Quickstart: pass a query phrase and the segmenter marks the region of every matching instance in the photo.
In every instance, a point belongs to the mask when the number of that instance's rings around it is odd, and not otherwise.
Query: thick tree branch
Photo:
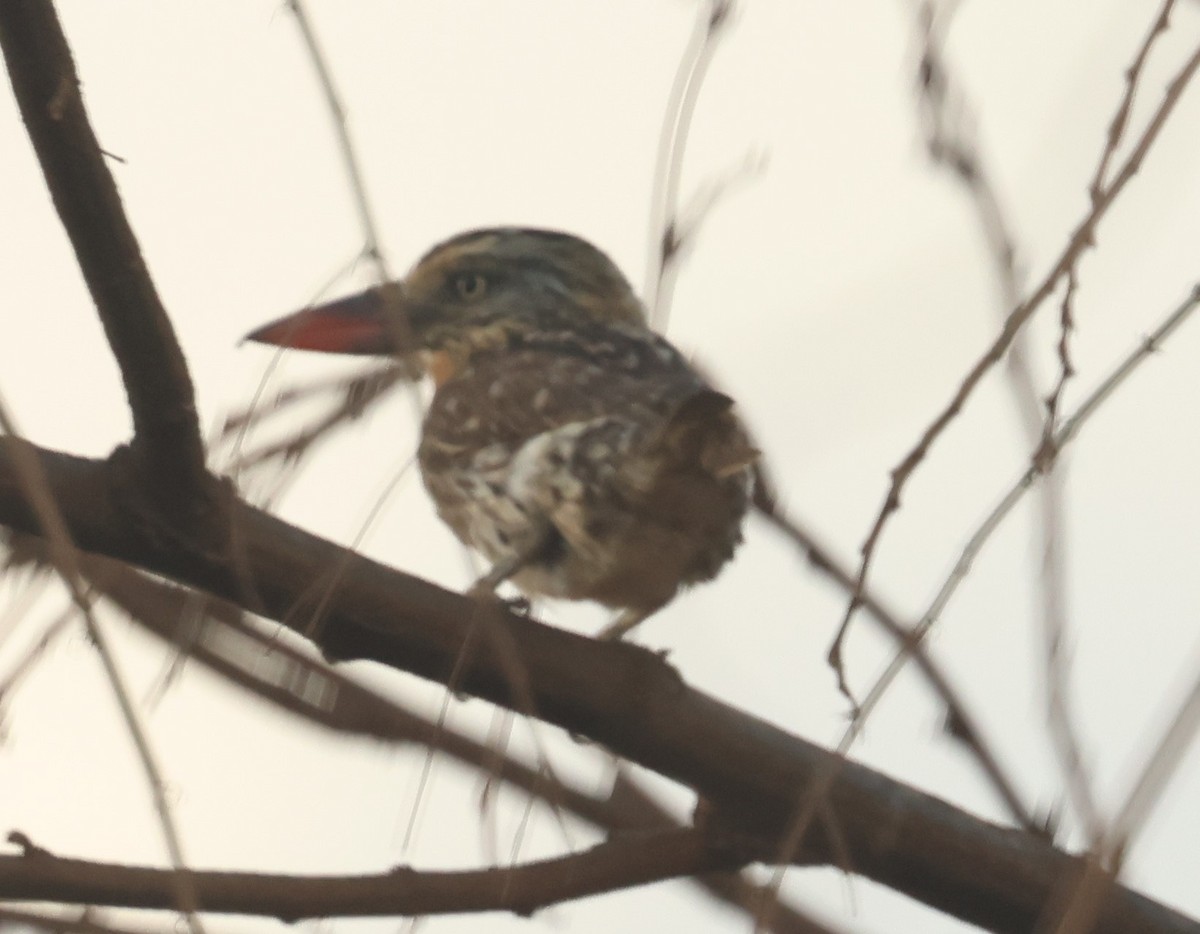
[[[581,853],[509,867],[447,872],[417,871],[403,866],[370,876],[294,876],[192,870],[189,875],[204,911],[271,916],[289,921],[317,917],[340,916],[420,915],[496,911],[527,915],[552,904],[717,869],[734,869],[750,859],[694,828],[614,838]],[[172,908],[174,895],[171,871],[60,858],[40,849],[22,856],[0,856],[0,898],[144,908]]]
[[[831,768],[831,754],[690,688],[661,658],[634,645],[599,642],[477,603],[334,546],[234,499],[229,510],[238,557],[188,545],[183,537],[164,538],[142,523],[122,457],[102,462],[42,451],[41,458],[71,532],[81,547],[124,560],[244,604],[249,603],[301,633],[311,628],[313,609],[323,607],[316,642],[334,657],[370,659],[445,684],[468,642],[474,649],[461,671],[460,689],[497,703],[521,710],[510,686],[508,662],[487,639],[471,638],[475,626],[487,624],[503,629],[524,666],[537,717],[603,743],[617,754],[685,784],[711,801],[725,819],[762,836],[778,832],[811,782]],[[1081,863],[1030,834],[995,826],[855,763],[837,760],[828,805],[854,871],[991,931],[1030,931],[1056,889],[1075,876]],[[1097,931],[1196,931],[1196,924],[1122,887],[1112,892]],[[35,522],[14,481],[8,441],[0,440],[0,523],[34,532]],[[796,862],[835,862],[839,858],[826,824],[816,823],[796,854]],[[336,580],[330,594],[321,585]]]
[[[45,0],[6,0],[0,4],[0,42],[17,102],[55,205],[71,243],[121,371],[133,419],[136,451],[153,486],[156,504],[178,518],[205,507],[208,481],[191,381],[175,333],[155,289],[82,102],[79,78],[52,4]]]
[[[95,591],[122,608],[136,622],[177,647],[178,651],[260,698],[308,722],[338,732],[428,747],[582,818],[606,833],[678,829],[681,823],[622,773],[611,795],[596,795],[564,782],[489,745],[418,714],[337,671],[275,635],[258,631],[235,605],[162,581],[113,559],[81,554],[81,567]],[[755,915],[769,894],[761,886],[734,873],[708,872],[692,879],[715,899]],[[762,930],[786,934],[831,934],[830,930],[793,905],[781,902],[773,906],[770,918],[757,921]],[[15,536],[10,546],[18,563],[41,563],[43,546],[35,536]]]

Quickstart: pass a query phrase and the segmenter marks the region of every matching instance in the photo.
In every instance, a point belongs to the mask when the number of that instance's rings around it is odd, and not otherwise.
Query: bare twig
[[[1074,325],[1073,307],[1078,285],[1077,269],[1073,265],[1065,271],[1066,284],[1060,310],[1060,338],[1058,343],[1059,377],[1047,400],[1043,440],[1033,460],[1046,477],[1043,500],[1046,508],[1044,570],[1047,582],[1043,589],[1043,654],[1047,692],[1047,716],[1053,745],[1061,765],[1070,799],[1088,833],[1091,850],[1096,851],[1102,844],[1105,834],[1102,820],[1092,792],[1085,757],[1071,711],[1068,674],[1066,595],[1061,573],[1066,525],[1062,518],[1063,501],[1061,472],[1055,471],[1058,450],[1051,444],[1063,392],[1074,371],[1069,352],[1069,337]],[[1175,0],[1165,0],[1157,17],[1126,73],[1126,91],[1110,124],[1106,141],[1088,192],[1094,204],[1103,194],[1106,170],[1125,132],[1142,72],[1154,44],[1166,32]]]
[[[1115,884],[1121,865],[1135,834],[1157,800],[1200,728],[1200,679],[1197,679],[1148,760],[1120,811],[1094,846],[1080,872],[1071,880],[1053,929],[1054,934],[1085,934],[1092,930],[1108,893]]]
[[[1195,740],[1200,727],[1200,677],[1193,682],[1192,687],[1169,724],[1116,816],[1110,823],[1100,855],[1102,864],[1115,867],[1128,851],[1137,832],[1143,825],[1181,761],[1183,754]]]
[[[376,403],[385,398],[396,385],[410,378],[407,368],[395,363],[389,363],[338,381],[332,386],[322,386],[321,391],[337,391],[333,406],[321,417],[281,440],[238,455],[231,466],[236,470],[245,470],[277,462],[294,466],[310,452],[317,443],[328,439],[334,429],[358,420]],[[251,408],[230,418],[226,425],[226,433],[238,426],[258,423],[277,413],[282,405],[305,401],[314,393],[316,387],[291,388],[281,396],[269,410]]]
[[[361,253],[374,267],[376,279],[380,285],[392,282],[394,278],[382,250],[378,227],[372,209],[360,163],[350,137],[346,112],[333,81],[333,76],[312,27],[302,0],[286,0],[296,19],[305,47],[317,76],[327,104],[364,239]],[[407,320],[395,306],[394,293],[385,293],[386,312],[389,326],[402,335],[408,336],[409,328]],[[422,415],[420,398],[415,389],[409,394],[414,420],[419,421]],[[411,342],[400,341],[400,346],[410,346]]]
[[[275,917],[287,920],[334,916],[350,917],[507,911],[524,916],[552,904],[712,870],[737,868],[753,859],[753,853],[729,842],[690,828],[618,836],[577,854],[527,863],[519,866],[448,872],[422,871],[401,867],[376,875],[340,876],[291,876],[193,870],[187,876],[209,911]],[[172,873],[156,869],[61,858],[43,851],[32,855],[0,856],[0,897],[10,898],[37,891],[41,898],[66,903],[99,903],[138,908],[169,908],[172,896]]]
[[[1016,266],[1017,250],[1011,224],[1004,209],[995,184],[981,154],[979,142],[974,131],[974,120],[964,96],[942,55],[941,40],[949,22],[947,14],[938,19],[936,5],[924,1],[917,9],[917,28],[922,41],[917,83],[928,152],[934,163],[949,172],[964,188],[971,198],[995,271],[1000,295],[1006,309],[1017,305],[1020,289]]]
[[[1065,269],[1066,282],[1060,310],[1060,336],[1058,344],[1059,376],[1047,400],[1043,440],[1034,457],[1035,464],[1046,476],[1043,500],[1046,513],[1045,532],[1043,607],[1043,657],[1047,690],[1047,717],[1054,748],[1060,762],[1070,800],[1088,834],[1090,850],[1097,852],[1105,837],[1103,822],[1093,795],[1085,757],[1072,714],[1068,678],[1069,663],[1065,585],[1062,580],[1066,526],[1062,516],[1063,502],[1061,473],[1055,470],[1058,450],[1051,444],[1063,392],[1074,371],[1069,352],[1069,337],[1074,325],[1073,307],[1078,286],[1077,268],[1073,265]],[[1088,191],[1094,205],[1103,196],[1106,170],[1125,132],[1141,75],[1155,42],[1166,32],[1175,0],[1166,0],[1127,72],[1125,93],[1110,124],[1106,141]]]
[[[378,280],[383,283],[393,278],[381,248],[379,235],[358,157],[349,136],[346,111],[334,84],[331,72],[311,24],[303,0],[287,0],[287,6],[294,15],[310,60],[316,73],[331,116],[334,132],[364,239],[361,255],[374,265]]]
[[[707,70],[718,47],[723,28],[729,23],[734,0],[705,0],[697,14],[696,26],[688,46],[681,58],[665,113],[656,161],[649,228],[649,250],[643,299],[650,315],[651,322],[659,331],[666,328],[673,266],[684,243],[677,216],[682,165],[690,125]]]
[[[1009,489],[968,540],[951,572],[911,633],[907,644],[893,659],[868,692],[861,704],[865,713],[874,708],[909,658],[909,645],[918,646],[942,614],[987,542],[1042,473],[1040,466],[1034,462]],[[1159,349],[1172,334],[1200,305],[1200,284],[1177,306],[1083,401],[1071,416],[1064,420],[1051,439],[1053,450],[1061,451],[1071,443],[1089,420],[1137,368]]]
[[[183,657],[192,659],[272,705],[325,729],[393,742],[429,746],[470,767],[528,793],[531,800],[546,798],[608,833],[679,827],[679,823],[621,772],[610,797],[598,796],[501,753],[495,743],[482,743],[413,712],[270,633],[261,632],[248,621],[240,607],[150,577],[122,563],[82,552],[78,557],[82,572],[97,593],[118,606],[135,622],[176,647]],[[761,903],[761,887],[725,875],[705,875],[695,881],[715,897],[747,909]],[[781,904],[772,919],[771,930],[784,934],[825,931],[793,905]],[[16,536],[8,543],[16,566],[44,567],[46,558],[44,540],[33,536]],[[194,621],[186,628],[178,622],[187,615]]]
[[[399,361],[389,360],[388,362],[357,373],[336,376],[286,388],[275,394],[269,407],[262,408],[255,406],[227,416],[219,432],[220,440],[226,441],[249,428],[259,427],[265,421],[290,408],[335,393],[355,400],[355,414],[360,415],[371,403],[386,395],[387,390],[398,381],[415,378],[415,374],[405,369]]]
[[[982,770],[985,778],[1016,824],[1032,832],[1041,832],[1041,827],[1023,803],[974,717],[948,678],[921,647],[922,628],[904,625],[897,614],[868,592],[863,595],[863,606],[884,632],[897,643],[899,658],[913,658],[930,688],[945,705],[947,721],[955,725],[956,735],[969,749]],[[853,591],[854,579],[852,574],[814,534],[786,514],[780,506],[765,475],[761,471],[755,485],[754,507],[756,511],[800,550],[813,568],[848,593]],[[854,716],[838,750],[839,754],[846,754],[865,726],[859,716]],[[870,698],[873,705],[878,698]]]
[[[829,660],[838,677],[839,687],[849,696],[841,652],[846,632],[855,613],[863,605],[862,595],[881,536],[890,518],[900,507],[902,492],[912,474],[928,454],[934,444],[962,409],[986,374],[1005,354],[1024,325],[1053,292],[1062,279],[1093,243],[1095,229],[1138,170],[1200,65],[1199,47],[1190,56],[1168,84],[1163,97],[1138,141],[1112,180],[1093,201],[1088,211],[1076,227],[1055,264],[1029,296],[1011,312],[997,337],[966,375],[951,399],[925,430],[917,443],[892,471],[891,482],[883,504],[862,546],[854,593],[849,601],[838,633],[830,649]]]
[[[69,603],[67,608],[60,613],[57,617],[44,627],[39,637],[10,668],[4,677],[0,679],[0,701],[11,699],[17,687],[33,669],[36,664],[56,639],[64,633],[74,618],[77,608],[74,603]]]
[[[94,644],[130,737],[136,749],[158,818],[173,870],[170,874],[174,905],[185,915],[193,934],[203,934],[203,926],[197,913],[199,905],[186,865],[182,845],[155,753],[143,727],[105,632],[94,613],[91,599],[79,567],[76,549],[33,447],[21,439],[6,406],[0,399],[0,428],[11,437],[13,466],[18,483],[27,502],[34,512],[42,534],[48,542],[48,557],[66,586],[85,623],[89,636]]]
[[[1062,393],[1074,371],[1070,361],[1068,338],[1073,324],[1073,304],[1078,280],[1074,266],[1066,270],[1067,285],[1061,305],[1059,349],[1060,375],[1045,404],[1046,418],[1034,379],[1024,333],[1015,336],[1007,360],[1017,409],[1034,451],[1033,460],[1048,477],[1040,487],[1042,520],[1039,534],[1044,555],[1041,571],[1047,674],[1047,710],[1050,729],[1077,812],[1094,836],[1098,818],[1078,738],[1070,715],[1066,668],[1060,648],[1066,632],[1066,588],[1063,570],[1064,499],[1061,476],[1051,474],[1057,464],[1052,443]],[[943,18],[941,29],[936,29],[936,9],[933,3],[923,3],[918,17],[923,38],[919,85],[927,127],[927,142],[933,162],[949,170],[969,192],[996,271],[1002,308],[1006,311],[1018,304],[1020,291],[1015,262],[1016,244],[995,186],[984,164],[962,93],[943,59],[940,35],[949,19]]]
[[[1165,0],[1145,40],[1125,73],[1126,83],[1125,92],[1109,125],[1105,144],[1088,190],[1093,203],[1100,201],[1105,194],[1105,178],[1112,159],[1125,134],[1136,93],[1146,62],[1157,39],[1166,32],[1176,0]]]

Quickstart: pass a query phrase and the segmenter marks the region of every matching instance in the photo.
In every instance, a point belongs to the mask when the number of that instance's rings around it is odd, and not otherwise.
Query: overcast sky
[[[914,95],[916,41],[909,4],[745,0],[718,51],[700,99],[683,176],[684,198],[755,163],[707,218],[677,287],[668,333],[734,397],[758,436],[790,509],[852,560],[883,498],[889,474],[995,334],[1002,303],[970,200],[926,158]],[[401,272],[434,241],[466,228],[503,223],[564,228],[595,241],[640,285],[645,277],[652,170],[666,97],[696,9],[686,0],[415,0],[313,4],[312,17],[346,103],[389,263]],[[187,355],[206,427],[248,404],[272,354],[237,342],[252,327],[306,303],[351,262],[363,242],[325,111],[291,16],[276,2],[168,3],[61,3],[90,113],[145,253]],[[1072,691],[1100,800],[1115,809],[1167,719],[1199,672],[1200,326],[1186,326],[1094,420],[1064,461]],[[484,859],[475,778],[439,762],[412,847],[401,849],[421,756],[306,731],[192,668],[146,715],[169,774],[189,857],[195,865],[273,871],[374,871],[404,860],[419,866],[475,865]],[[1025,282],[1038,283],[1088,206],[1086,191],[1131,61],[1160,5],[1146,0],[962,1],[947,47],[1015,233]],[[7,91],[0,97],[0,290],[9,328],[0,346],[0,392],[32,440],[54,448],[101,457],[130,432],[120,381]],[[847,711],[823,658],[845,603],[763,524],[751,520],[739,559],[715,582],[688,593],[637,631],[698,686],[815,742],[836,743]],[[5,708],[0,760],[0,832],[17,827],[56,853],[129,862],[163,858],[141,777],[89,645],[79,633],[59,642]],[[1191,88],[1080,268],[1068,410],[1200,280],[1200,88]],[[933,646],[1032,804],[1056,809],[1063,794],[1046,734],[1038,633],[1040,554],[1032,499],[994,538],[948,613]],[[1007,382],[992,376],[914,479],[876,559],[877,589],[915,619],[934,594],[967,537],[1029,460]],[[286,519],[341,542],[354,539],[378,495],[414,451],[412,406],[399,398],[323,447],[279,507]],[[913,679],[901,680],[855,753],[865,762],[988,818],[1002,815],[967,758],[939,733],[939,711]],[[1200,916],[1200,756],[1192,751],[1134,848],[1127,881],[1151,896]],[[744,930],[746,925],[680,882],[550,910],[531,926],[559,930]],[[374,557],[455,588],[469,581],[468,564],[410,470],[362,547]],[[815,869],[790,873],[784,891],[849,931],[940,933],[965,928],[868,883]],[[1139,129],[1200,37],[1200,4],[1183,3],[1151,62],[1132,120]],[[113,617],[110,625],[140,697],[150,695],[170,658],[166,650]],[[0,671],[14,663],[64,604],[60,596],[3,625]],[[586,782],[604,780],[604,758],[541,729],[561,770]],[[1056,376],[1057,304],[1049,303],[1030,333],[1044,392]],[[887,655],[864,623],[850,637],[849,676],[863,690]],[[378,687],[437,711],[442,694],[396,672],[351,666]],[[274,388],[347,367],[301,354],[283,360]],[[429,921],[429,931],[528,930],[531,922],[489,917]],[[549,621],[592,632],[606,620],[597,608],[547,606]],[[522,859],[562,849],[553,819],[539,811]],[[479,702],[455,705],[455,723],[486,731],[492,715]],[[268,931],[272,923],[218,917],[210,931]],[[505,854],[521,810],[504,810],[494,828]],[[366,282],[365,266],[328,288],[333,295]],[[337,922],[336,930],[395,929],[385,922]]]

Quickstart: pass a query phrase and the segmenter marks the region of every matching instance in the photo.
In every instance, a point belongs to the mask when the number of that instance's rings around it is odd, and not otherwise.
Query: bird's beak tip
[[[249,342],[329,353],[356,354],[387,354],[393,351],[392,343],[383,313],[382,301],[377,291],[372,290],[325,304],[306,308],[257,328],[244,336],[238,346]]]

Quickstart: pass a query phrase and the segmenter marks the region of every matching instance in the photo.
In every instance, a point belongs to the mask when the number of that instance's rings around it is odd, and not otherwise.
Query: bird
[[[249,333],[247,341],[330,353],[395,355],[430,377],[434,390],[422,427],[417,457],[423,481],[439,515],[460,541],[491,563],[470,593],[487,595],[508,580],[527,596],[595,601],[618,612],[598,638],[618,639],[670,601],[682,588],[715,578],[740,545],[758,453],[730,397],[714,388],[675,346],[649,326],[646,309],[617,265],[599,248],[572,233],[522,227],[496,227],[467,231],[433,246],[402,279],[285,316]]]

